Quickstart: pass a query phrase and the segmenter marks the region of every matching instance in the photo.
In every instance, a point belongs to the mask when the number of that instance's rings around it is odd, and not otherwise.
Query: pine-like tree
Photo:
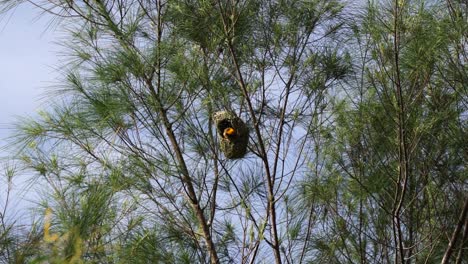
[[[361,3],[358,7],[339,0],[282,1],[236,0],[171,1],[147,0],[109,0],[79,1],[58,0],[38,2],[34,5],[56,18],[57,27],[64,30],[68,58],[60,68],[63,78],[51,91],[54,96],[49,107],[36,118],[23,120],[12,143],[19,163],[37,176],[36,184],[43,194],[38,209],[41,220],[33,223],[28,237],[16,236],[2,223],[0,246],[6,249],[0,255],[5,262],[92,263],[387,263],[422,263],[454,260],[461,264],[468,237],[466,148],[467,110],[467,5],[461,1],[448,0],[444,3],[418,0]],[[221,135],[212,116],[219,111],[227,111],[241,118],[248,125],[250,137],[247,154],[241,159],[227,159],[220,147]],[[3,0],[1,7],[11,8],[24,1]]]

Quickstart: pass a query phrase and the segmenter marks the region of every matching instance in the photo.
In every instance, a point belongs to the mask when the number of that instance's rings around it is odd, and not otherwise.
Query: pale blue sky
[[[0,14],[0,138],[0,211],[4,209],[6,198],[6,182],[4,176],[4,165],[8,162],[5,158],[8,154],[1,148],[7,143],[6,138],[11,135],[14,122],[20,116],[35,116],[38,110],[46,106],[47,98],[44,98],[44,92],[55,83],[58,76],[54,68],[58,65],[60,57],[58,56],[61,46],[57,44],[60,34],[53,28],[49,27],[50,17],[39,15],[40,11],[30,5],[25,4],[6,14]],[[24,209],[29,208],[37,194],[33,189],[28,188],[28,175],[19,173],[13,182],[13,190],[7,212],[7,220],[29,221],[20,216],[31,216]]]
[[[17,116],[33,115],[44,101],[43,99],[45,88],[50,87],[57,78],[57,74],[53,67],[58,65],[59,56],[58,51],[62,48],[57,44],[53,42],[59,41],[59,35],[52,27],[47,27],[50,21],[49,17],[39,16],[39,10],[29,5],[23,5],[8,13],[0,15],[0,89],[1,93],[0,100],[0,146],[5,144],[4,138],[9,135],[11,126]]]

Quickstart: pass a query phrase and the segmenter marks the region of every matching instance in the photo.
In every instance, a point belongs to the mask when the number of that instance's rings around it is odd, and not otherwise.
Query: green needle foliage
[[[277,1],[242,0],[170,1],[149,0],[143,1],[57,1],[40,1],[34,4],[55,18],[59,28],[64,29],[67,58],[61,67],[62,79],[52,91],[50,106],[36,117],[21,120],[11,144],[16,161],[34,178],[32,190],[38,190],[40,197],[29,229],[22,229],[7,217],[8,198],[1,215],[0,261],[7,263],[427,263],[463,263],[468,242],[467,151],[467,5],[462,1],[448,0],[444,2],[416,0],[358,3],[337,0]],[[247,124],[250,138],[246,156],[235,160],[225,157],[220,148],[221,139],[212,115],[220,111],[233,112]],[[0,9],[8,10],[24,1],[3,0]],[[10,173],[4,173],[8,183],[14,181]]]

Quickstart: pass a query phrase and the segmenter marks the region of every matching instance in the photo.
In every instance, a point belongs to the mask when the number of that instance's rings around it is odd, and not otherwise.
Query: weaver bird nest
[[[248,128],[244,122],[232,112],[226,111],[220,111],[213,114],[213,119],[217,129],[217,132],[220,138],[220,147],[226,158],[231,159],[237,159],[242,158],[246,154],[249,136],[249,132]]]

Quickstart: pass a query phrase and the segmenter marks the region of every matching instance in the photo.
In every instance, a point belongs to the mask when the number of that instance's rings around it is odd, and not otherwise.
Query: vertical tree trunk
[[[465,201],[464,206],[461,213],[456,227],[453,233],[449,243],[446,251],[443,257],[441,264],[445,264],[449,263],[449,260],[453,252],[454,248],[459,236],[468,214],[468,196]],[[467,228],[466,226],[465,224],[465,228]]]
[[[398,179],[396,189],[397,189],[394,201],[393,211],[394,231],[394,236],[396,248],[398,252],[395,256],[395,263],[405,263],[405,255],[403,241],[403,235],[401,227],[401,210],[407,189],[408,175],[408,155],[406,139],[406,118],[407,112],[402,84],[401,83],[399,59],[400,54],[400,9],[399,5],[404,3],[396,0],[394,4],[394,26],[393,30],[394,74],[394,84],[396,88],[397,107],[398,153]]]

